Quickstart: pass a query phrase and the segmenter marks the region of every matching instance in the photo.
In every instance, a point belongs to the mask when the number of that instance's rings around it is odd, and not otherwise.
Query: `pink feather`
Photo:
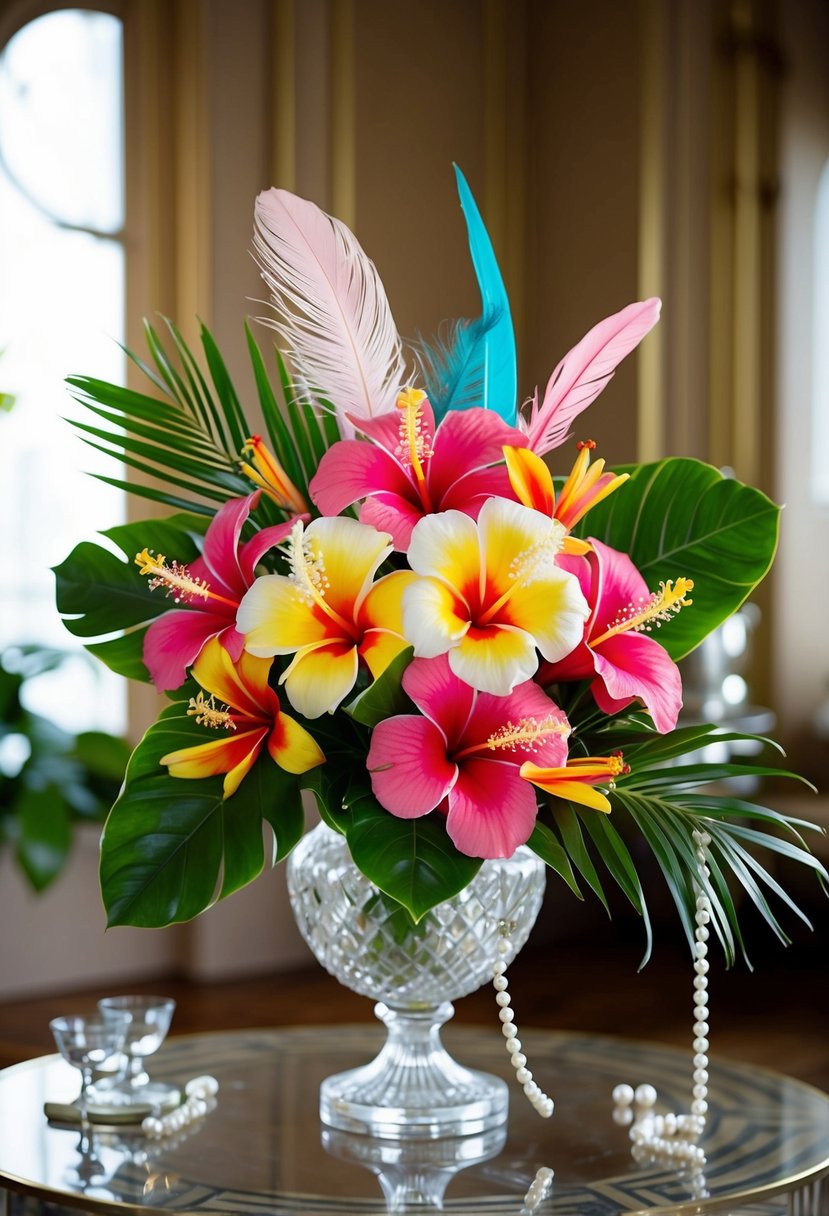
[[[529,420],[521,420],[519,425],[528,437],[530,450],[541,456],[563,443],[571,435],[569,429],[574,418],[592,403],[612,377],[619,362],[634,349],[660,318],[661,302],[657,297],[634,303],[597,324],[582,339],[560,362],[550,377],[540,407],[536,390]]]
[[[263,278],[270,289],[278,320],[264,319],[285,339],[285,351],[303,382],[309,386],[311,396],[322,396],[336,408],[343,432],[354,433],[345,417],[346,411],[364,419],[393,409],[404,377],[404,363],[400,339],[379,274],[349,229],[312,203],[284,190],[272,189],[256,198],[254,248]]]

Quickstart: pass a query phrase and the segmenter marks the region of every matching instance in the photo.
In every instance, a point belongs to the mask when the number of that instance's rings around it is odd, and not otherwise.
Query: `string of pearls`
[[[518,1029],[515,1023],[506,974],[507,965],[504,956],[514,953],[509,935],[514,929],[515,925],[502,920],[499,924],[500,937],[497,946],[498,956],[493,966],[493,981],[506,1048],[517,1079],[532,1106],[541,1117],[548,1118],[553,1114],[554,1101],[541,1090],[527,1066],[527,1058],[521,1049],[522,1045],[518,1036]]]
[[[542,1202],[547,1199],[551,1191],[555,1171],[548,1167],[541,1167],[537,1171],[534,1179],[526,1193],[519,1216],[533,1216]]]
[[[173,1135],[215,1108],[219,1085],[217,1079],[211,1076],[205,1075],[191,1079],[185,1086],[185,1099],[177,1108],[162,1116],[149,1116],[142,1121],[142,1130],[148,1138],[156,1140]]]
[[[658,1095],[653,1085],[643,1084],[634,1089],[625,1083],[613,1089],[614,1121],[623,1126],[631,1125],[632,1155],[637,1162],[673,1164],[690,1172],[694,1198],[707,1196],[704,1172],[705,1154],[696,1142],[704,1130],[708,1108],[708,1049],[709,1045],[708,996],[708,947],[711,903],[702,886],[710,874],[705,851],[712,841],[709,834],[695,829],[693,835],[699,867],[700,879],[695,902],[693,1064],[692,1100],[689,1114],[655,1115],[654,1110]]]

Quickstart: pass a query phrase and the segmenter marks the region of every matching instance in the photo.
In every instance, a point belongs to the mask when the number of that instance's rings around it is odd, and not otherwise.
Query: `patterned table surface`
[[[68,1102],[77,1092],[78,1074],[56,1056],[42,1057],[0,1072],[0,1187],[90,1211],[247,1213],[251,1216],[312,1216],[410,1210],[400,1196],[415,1187],[435,1195],[445,1188],[445,1211],[459,1214],[518,1213],[539,1167],[548,1166],[556,1172],[551,1194],[536,1211],[561,1216],[616,1216],[621,1213],[732,1211],[798,1191],[797,1210],[806,1216],[817,1211],[817,1182],[829,1169],[829,1096],[785,1076],[714,1057],[711,1064],[710,1114],[701,1144],[707,1156],[703,1174],[694,1178],[658,1163],[633,1163],[627,1131],[613,1122],[610,1092],[618,1082],[652,1082],[660,1093],[660,1110],[687,1110],[692,1066],[687,1052],[649,1044],[587,1035],[526,1032],[522,1035],[535,1075],[557,1101],[552,1120],[539,1120],[513,1084],[509,1129],[503,1133],[405,1146],[321,1129],[317,1112],[318,1084],[327,1075],[369,1060],[381,1043],[381,1030],[362,1026],[238,1032],[171,1038],[151,1064],[155,1076],[182,1082],[208,1071],[221,1085],[217,1109],[170,1141],[152,1144],[134,1130],[101,1128],[94,1143],[103,1178],[90,1185],[79,1180],[78,1131],[47,1124],[43,1102]],[[496,1026],[490,1030],[446,1029],[448,1049],[463,1063],[509,1076],[509,1067]]]

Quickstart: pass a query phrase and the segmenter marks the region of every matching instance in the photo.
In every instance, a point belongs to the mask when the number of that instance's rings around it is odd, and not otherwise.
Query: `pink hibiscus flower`
[[[541,684],[592,678],[591,690],[599,709],[608,714],[619,712],[637,699],[643,702],[660,734],[674,729],[682,703],[681,673],[664,648],[646,632],[669,620],[680,608],[691,603],[686,597],[693,587],[693,581],[682,578],[662,584],[658,592],[652,593],[629,557],[592,538],[592,552],[585,557],[559,556],[557,564],[577,575],[591,611],[582,642],[563,660],[542,664],[535,678]]]
[[[241,600],[254,581],[256,565],[267,551],[283,541],[291,532],[294,520],[264,529],[240,546],[241,531],[251,511],[256,507],[262,492],[258,490],[249,496],[228,501],[219,509],[205,534],[202,556],[186,566],[145,549],[135,559],[142,573],[150,576],[150,588],[165,587],[176,604],[187,605],[171,609],[150,624],[144,639],[143,660],[157,689],[162,692],[177,688],[187,679],[187,671],[210,638],[218,637],[233,661],[237,662],[244,648],[244,637],[236,628],[236,615]]]
[[[336,515],[355,502],[363,499],[360,520],[392,535],[394,548],[406,552],[414,525],[426,515],[455,508],[475,518],[484,501],[493,495],[515,500],[503,458],[503,446],[526,447],[528,439],[493,412],[477,408],[449,412],[436,429],[433,410],[424,393],[409,388],[399,395],[397,410],[371,419],[351,419],[367,438],[338,441],[324,455],[308,490],[323,515]]]
[[[508,857],[531,836],[537,815],[536,796],[529,782],[521,778],[520,767],[527,760],[545,768],[562,766],[566,761],[569,726],[564,713],[531,681],[523,682],[505,697],[477,692],[454,675],[445,656],[433,659],[414,659],[403,676],[403,687],[422,715],[399,715],[378,723],[373,732],[367,763],[375,796],[388,811],[401,818],[418,818],[438,808],[447,813],[446,830],[458,849],[467,855],[484,858]]]

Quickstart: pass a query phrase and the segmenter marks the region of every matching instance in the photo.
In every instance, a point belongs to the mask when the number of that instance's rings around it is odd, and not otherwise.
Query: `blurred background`
[[[7,0],[0,4],[0,352],[0,684],[0,1002],[176,975],[203,982],[270,974],[310,962],[287,910],[281,873],[263,879],[191,925],[161,931],[105,930],[95,871],[100,814],[123,761],[119,737],[135,740],[156,714],[155,700],[78,655],[41,655],[72,644],[56,615],[51,567],[92,532],[152,511],[87,473],[118,474],[62,420],[78,413],[61,381],[74,372],[118,381],[128,374],[119,343],[141,350],[143,316],[170,315],[190,340],[199,317],[212,327],[238,384],[248,386],[242,319],[267,311],[250,251],[254,197],[272,184],[298,192],[349,223],[379,267],[401,334],[433,333],[443,318],[476,314],[477,299],[451,165],[462,166],[486,219],[511,297],[518,338],[521,393],[528,397],[587,328],[634,300],[661,295],[664,318],[638,354],[628,359],[582,423],[610,464],[686,454],[712,462],[785,503],[780,555],[757,601],[686,667],[686,713],[777,734],[795,766],[824,789],[829,765],[829,128],[829,6],[822,0],[114,0],[86,9],[34,0]],[[596,926],[606,946],[629,935],[622,916],[612,932],[595,908],[574,910],[567,896],[551,901],[541,938],[578,939],[582,965],[602,966]],[[829,824],[825,798],[769,790],[770,803]],[[797,980],[803,1001],[814,1006],[825,948]],[[813,891],[815,917],[827,929],[827,916]]]

